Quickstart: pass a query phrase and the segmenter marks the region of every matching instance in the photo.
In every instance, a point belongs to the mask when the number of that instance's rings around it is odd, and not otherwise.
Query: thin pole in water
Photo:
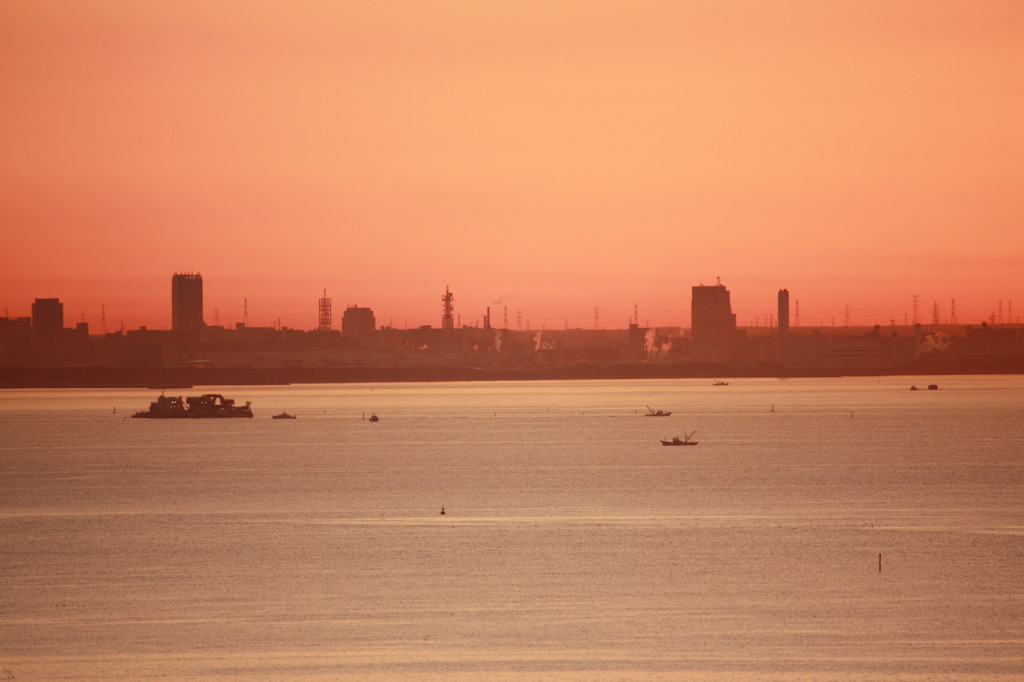
[[[882,555],[883,554],[879,553],[878,558],[878,569],[880,573],[882,570]]]

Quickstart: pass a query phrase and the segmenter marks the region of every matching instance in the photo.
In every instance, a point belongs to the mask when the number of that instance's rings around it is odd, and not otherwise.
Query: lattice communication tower
[[[332,323],[332,302],[330,298],[327,298],[325,289],[322,298],[319,299],[319,318],[318,329],[323,330],[330,330]]]
[[[442,330],[452,330],[454,327],[454,317],[453,313],[454,309],[453,304],[453,295],[450,291],[447,285],[445,292],[441,299],[443,305]]]

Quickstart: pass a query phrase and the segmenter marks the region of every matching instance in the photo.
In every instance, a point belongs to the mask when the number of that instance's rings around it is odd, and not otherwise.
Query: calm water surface
[[[254,420],[128,420],[157,396],[146,390],[0,390],[0,679],[693,680],[1009,680],[1024,677],[1024,377],[942,377],[939,391],[908,391],[937,380],[915,376],[853,379],[734,380],[719,388],[704,380],[459,383],[206,388],[181,393],[218,392],[253,404]],[[698,447],[662,448],[658,439],[695,432]],[[644,417],[648,407],[673,411],[669,418]],[[284,409],[299,415],[294,421],[269,419]]]

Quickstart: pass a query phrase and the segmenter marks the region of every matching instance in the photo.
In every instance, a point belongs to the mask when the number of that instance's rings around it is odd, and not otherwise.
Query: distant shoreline
[[[190,389],[197,386],[323,384],[362,383],[573,380],[644,379],[710,379],[830,377],[849,376],[933,376],[975,374],[1004,375],[1024,374],[1024,362],[975,362],[948,364],[915,362],[892,367],[886,371],[848,367],[794,369],[771,363],[748,364],[736,363],[698,363],[667,366],[654,364],[580,365],[569,367],[514,369],[492,369],[452,367],[429,367],[385,368],[381,367],[203,368],[34,368],[0,369],[0,389],[39,388],[146,388],[154,390]]]

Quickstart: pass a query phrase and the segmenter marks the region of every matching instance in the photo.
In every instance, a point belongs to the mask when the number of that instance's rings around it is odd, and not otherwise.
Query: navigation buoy
[[[440,515],[445,515],[446,513],[445,507],[443,505],[441,508]]]

